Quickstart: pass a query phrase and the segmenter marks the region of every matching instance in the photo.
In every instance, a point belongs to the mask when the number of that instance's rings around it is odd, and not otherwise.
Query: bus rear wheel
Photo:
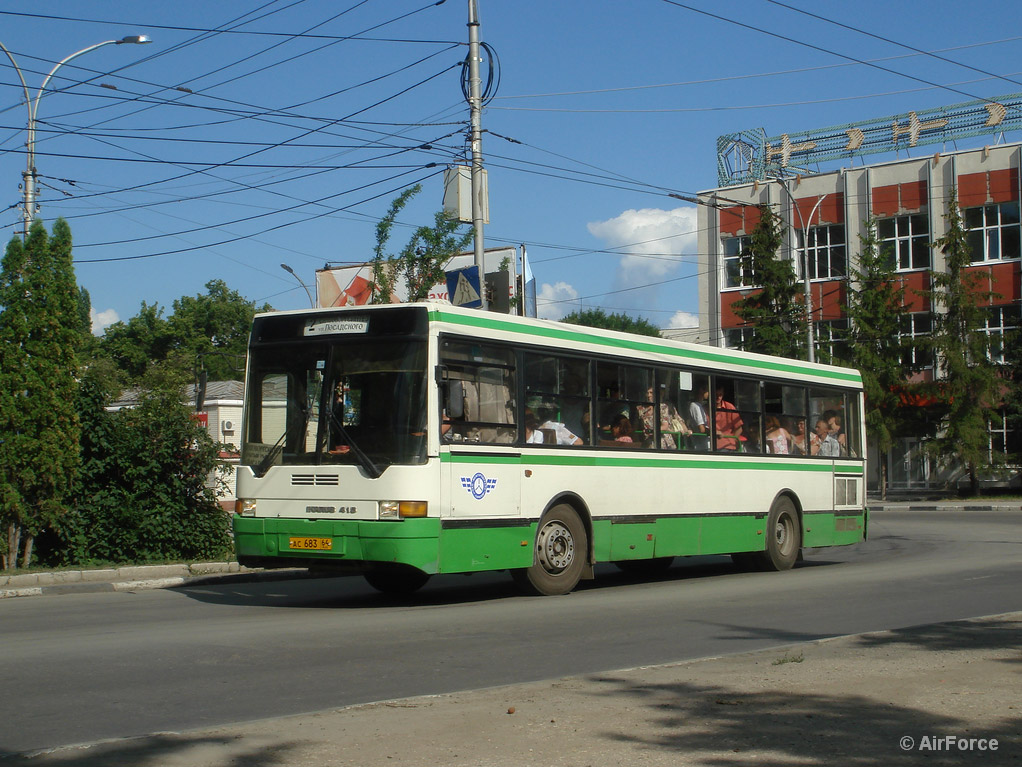
[[[565,594],[574,589],[582,575],[588,553],[588,541],[585,527],[576,511],[568,504],[559,504],[548,511],[541,520],[537,530],[533,565],[527,568],[511,571],[517,586],[527,593],[547,596]]]
[[[786,496],[777,499],[770,511],[766,528],[766,550],[756,554],[758,567],[764,571],[781,571],[791,569],[797,560],[801,545],[801,528],[798,515],[792,500]]]
[[[379,566],[372,570],[365,572],[364,577],[371,587],[383,593],[393,595],[406,595],[416,592],[428,582],[430,575],[418,569],[405,565],[393,564]]]

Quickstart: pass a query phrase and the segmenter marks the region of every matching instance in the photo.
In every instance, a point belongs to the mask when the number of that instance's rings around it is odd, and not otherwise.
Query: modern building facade
[[[756,287],[750,275],[744,274],[740,255],[760,217],[760,205],[768,205],[780,216],[785,230],[781,256],[792,260],[799,278],[808,280],[815,345],[840,360],[847,321],[844,310],[849,282],[867,221],[875,220],[882,249],[888,249],[895,258],[898,278],[905,287],[906,307],[901,333],[908,338],[926,336],[932,328],[932,309],[917,292],[928,288],[930,272],[944,269],[942,254],[930,244],[946,233],[947,198],[954,187],[973,250],[973,270],[981,272],[994,298],[989,300],[986,332],[995,337],[1020,327],[1020,217],[1022,144],[1005,144],[819,173],[755,181],[713,189],[700,195],[699,220],[699,251],[708,261],[700,273],[700,333],[714,346],[737,347],[750,330],[735,313],[732,305]],[[887,461],[890,490],[910,490],[943,487],[949,478],[946,467],[938,466],[921,451],[919,438],[906,436],[889,456],[870,455],[870,477],[876,485],[878,461]],[[990,424],[990,453],[1003,452],[1010,437],[1003,412],[1000,421]],[[933,380],[934,361],[920,357],[921,378]]]

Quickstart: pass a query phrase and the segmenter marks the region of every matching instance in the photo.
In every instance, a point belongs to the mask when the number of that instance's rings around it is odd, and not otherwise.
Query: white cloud
[[[553,284],[543,283],[537,293],[537,314],[539,318],[559,320],[567,314],[571,313],[579,308],[577,303],[578,293],[571,285],[562,281]]]
[[[697,249],[697,212],[695,206],[685,206],[667,210],[654,208],[626,210],[612,219],[588,223],[587,227],[590,233],[622,252],[611,290],[620,291],[624,289],[661,283],[679,277],[683,269],[683,255],[695,256]],[[670,295],[665,300],[677,305],[677,295],[681,286],[673,287],[671,283],[662,288],[654,287],[619,293],[613,297],[612,305],[640,311],[659,305],[661,292]],[[691,258],[684,262],[688,271],[695,272],[695,259]]]
[[[108,309],[98,313],[95,308],[91,308],[91,329],[93,334],[97,336],[101,336],[107,327],[119,321],[119,316],[114,309]]]
[[[678,311],[668,321],[667,328],[674,329],[695,328],[699,327],[699,316],[690,312],[682,311]]]

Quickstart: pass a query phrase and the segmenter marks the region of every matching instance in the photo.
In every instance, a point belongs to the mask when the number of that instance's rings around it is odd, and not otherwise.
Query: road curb
[[[300,579],[311,577],[306,569],[250,570],[239,566],[237,562],[220,563],[197,563],[193,565],[181,565],[121,568],[102,571],[67,571],[10,576],[0,576],[0,599],[105,592],[128,592],[175,588],[185,588],[227,583],[244,583]],[[153,577],[137,577],[146,573]],[[181,572],[186,574],[167,574]]]

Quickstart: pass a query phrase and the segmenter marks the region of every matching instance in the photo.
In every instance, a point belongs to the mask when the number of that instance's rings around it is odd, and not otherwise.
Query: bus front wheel
[[[766,549],[756,555],[759,569],[766,571],[781,571],[791,569],[797,560],[801,545],[801,528],[798,515],[792,500],[786,496],[776,499],[770,512],[766,529]]]
[[[423,587],[430,578],[430,575],[407,565],[393,564],[389,565],[381,565],[374,569],[364,573],[365,580],[376,590],[386,594],[397,595],[405,595],[413,593]]]
[[[512,575],[517,585],[527,593],[539,595],[558,595],[568,593],[576,586],[582,575],[588,553],[588,543],[586,530],[577,512],[568,504],[559,504],[548,511],[541,520],[537,530],[533,566],[513,571]]]

